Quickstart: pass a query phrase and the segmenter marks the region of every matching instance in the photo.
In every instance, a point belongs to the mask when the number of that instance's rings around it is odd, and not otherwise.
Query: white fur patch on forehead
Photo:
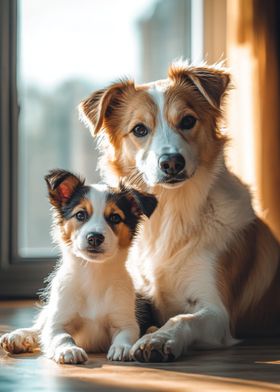
[[[160,122],[163,120],[163,113],[165,100],[164,96],[164,92],[166,89],[160,84],[154,84],[148,91],[149,95],[150,95],[157,106],[158,110],[158,115]]]
[[[155,85],[147,91],[152,98],[157,107],[157,112],[156,127],[151,145],[150,152],[150,158],[156,159],[156,163],[158,161],[159,155],[163,154],[163,152],[175,153],[175,152],[180,150],[181,142],[181,137],[175,132],[172,129],[169,125],[167,120],[165,117],[165,89],[163,89],[161,83],[159,86]]]
[[[90,190],[88,195],[88,199],[92,202],[94,212],[94,216],[97,212],[98,215],[102,215],[103,216],[104,211],[107,197],[108,193],[108,186],[105,184],[99,183],[101,184],[92,184],[89,186]]]
[[[95,184],[90,184],[90,188],[91,188],[97,191],[98,192],[104,193],[108,192],[108,185],[104,183],[99,183]]]

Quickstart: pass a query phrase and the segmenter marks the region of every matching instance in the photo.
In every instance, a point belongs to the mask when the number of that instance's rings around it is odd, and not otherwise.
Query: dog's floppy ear
[[[155,196],[151,194],[145,192],[141,192],[135,189],[129,189],[128,194],[128,198],[132,204],[132,212],[137,215],[141,215],[143,214],[149,218],[153,213],[157,206],[158,202]]]
[[[110,119],[115,109],[120,107],[123,102],[129,91],[135,91],[134,82],[129,80],[125,80],[113,84],[106,89],[102,89],[97,91],[92,94],[86,99],[80,103],[79,107],[80,117],[90,129],[93,136],[96,136],[100,130],[104,125],[105,121]]]
[[[215,108],[219,108],[221,101],[221,99],[227,88],[229,84],[230,80],[230,75],[227,70],[219,65],[207,66],[189,66],[183,63],[173,63],[169,69],[168,75],[171,80],[186,81],[191,83],[195,86],[208,102],[211,106]]]
[[[75,175],[65,170],[56,169],[49,172],[45,177],[46,182],[48,187],[49,198],[50,202],[53,206],[58,208],[61,207],[69,202],[72,196],[76,190],[84,185],[84,181]]]

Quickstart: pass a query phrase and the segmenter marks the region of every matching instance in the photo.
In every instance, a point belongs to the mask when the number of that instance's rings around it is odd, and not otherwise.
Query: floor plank
[[[0,351],[0,392],[29,391],[73,392],[94,391],[169,391],[173,392],[188,391],[280,391],[280,340],[274,340],[249,341],[228,350],[200,351],[190,352],[188,356],[173,363],[163,364],[114,363],[106,360],[105,355],[89,355],[89,361],[84,365],[58,365],[39,354],[8,355]],[[32,301],[24,302],[0,302],[0,333],[19,327],[27,327],[36,313]]]

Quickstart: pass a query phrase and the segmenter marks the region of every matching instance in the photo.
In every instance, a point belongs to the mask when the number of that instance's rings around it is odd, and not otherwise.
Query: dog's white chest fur
[[[84,287],[83,295],[80,299],[80,304],[78,308],[77,315],[71,327],[67,328],[74,338],[74,339],[79,346],[84,347],[89,351],[98,352],[108,351],[112,337],[112,331],[109,327],[110,323],[110,315],[112,312],[112,303],[114,303],[114,290],[110,287],[106,288],[102,293],[97,287],[89,287],[87,284],[86,291]]]
[[[180,196],[180,189],[175,191],[174,199],[172,203],[161,195],[158,208],[151,219],[145,222],[135,243],[130,253],[128,265],[133,278],[136,290],[145,296],[152,298],[158,313],[159,322],[164,323],[171,317],[177,314],[193,313],[202,306],[218,307],[227,313],[219,293],[217,285],[217,260],[220,253],[227,242],[228,236],[247,220],[251,220],[251,210],[246,211],[242,214],[244,199],[242,194],[235,200],[235,204],[231,203],[231,199],[226,200],[222,189],[212,192],[211,197],[201,211],[195,202],[201,200],[196,193],[202,190],[191,187]],[[231,189],[232,179],[227,188]],[[239,210],[239,219],[235,219]]]
[[[158,312],[158,316],[160,323],[166,322],[169,318],[178,314],[189,313],[195,312],[197,308],[203,304],[210,303],[222,306],[216,287],[215,280],[215,271],[214,267],[215,259],[215,254],[204,248],[194,251],[192,244],[190,242],[185,248],[172,255],[158,251],[156,259],[152,248],[147,247],[143,253],[139,247],[135,246],[131,255],[131,263],[135,266],[132,268],[136,290],[152,299]]]
[[[108,281],[108,276],[106,276],[106,272],[104,266],[98,265],[92,265],[87,268],[82,270],[79,278],[80,290],[80,306],[78,310],[78,313],[80,317],[94,321],[107,315],[111,307],[112,302],[114,295],[114,291],[113,282]]]
[[[95,321],[98,319],[102,318],[107,314],[110,307],[109,305],[113,298],[112,288],[107,288],[105,292],[101,296],[101,293],[91,293],[93,292],[88,293],[88,297],[84,297],[82,301],[82,305],[78,312],[79,316],[83,318]]]
[[[115,327],[122,317],[125,321],[129,315],[134,314],[134,297],[132,289],[132,282],[126,270],[123,262],[112,262],[104,264],[97,264],[89,263],[86,265],[79,265],[79,260],[68,257],[68,263],[61,266],[52,284],[56,286],[62,295],[59,297],[51,297],[46,309],[47,312],[51,312],[58,307],[61,309],[60,318],[69,320],[64,325],[65,331],[69,333],[73,337],[76,344],[82,347],[89,352],[104,352],[108,351],[114,335],[119,327]],[[69,316],[65,317],[68,312]]]

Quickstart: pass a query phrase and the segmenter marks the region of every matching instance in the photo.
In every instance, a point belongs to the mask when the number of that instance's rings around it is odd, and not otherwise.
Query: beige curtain
[[[279,203],[280,187],[280,78],[279,74],[280,68],[280,23],[279,19],[280,1],[276,0],[228,0],[227,5],[228,38],[227,43],[227,50],[229,65],[233,67],[234,82],[236,88],[230,106],[230,126],[235,140],[240,141],[238,149],[243,149],[242,158],[250,161],[246,167],[256,168],[244,179],[256,186],[256,197],[260,202],[264,218],[280,241],[280,207]],[[236,156],[236,164],[247,165]],[[246,136],[250,138],[250,142],[246,140]]]

